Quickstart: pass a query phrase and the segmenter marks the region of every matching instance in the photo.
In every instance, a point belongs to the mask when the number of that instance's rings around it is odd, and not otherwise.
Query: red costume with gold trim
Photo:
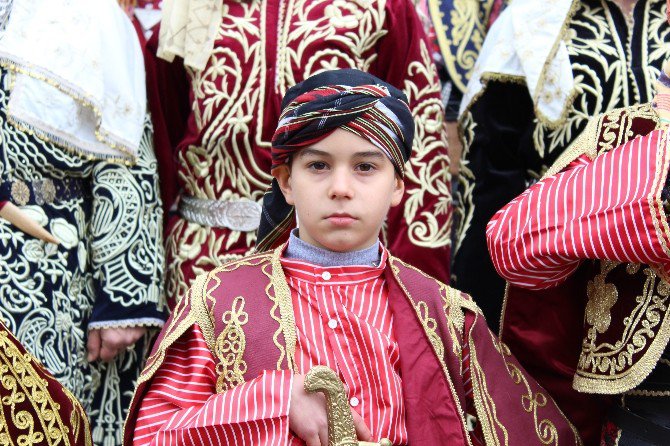
[[[661,198],[666,183],[670,157],[670,144],[667,131],[650,103],[638,106],[615,110],[593,120],[572,147],[552,167],[546,177],[498,212],[488,225],[487,236],[493,262],[500,274],[509,281],[502,323],[502,338],[525,367],[552,395],[571,421],[579,428],[586,445],[599,444],[603,420],[614,400],[609,395],[668,395],[656,376],[667,376],[667,364],[661,360],[670,338],[670,285],[667,281],[670,256],[668,225]]]
[[[570,445],[581,444],[579,437],[549,397],[522,369],[506,347],[488,329],[479,310],[470,298],[393,257],[389,257],[381,274],[388,288],[388,305],[393,316],[394,338],[397,342],[407,438],[410,444],[435,444],[468,445],[479,444],[466,427],[466,411],[472,410],[478,417],[482,441],[487,445],[508,444],[553,444]],[[197,443],[200,438],[221,438],[225,427],[211,422],[217,419],[236,424],[235,433],[248,429],[249,435],[263,434],[263,428],[281,425],[249,425],[253,413],[262,422],[271,409],[286,404],[286,392],[275,391],[282,386],[268,379],[266,394],[252,394],[251,382],[270,373],[280,381],[284,372],[296,372],[296,314],[280,257],[281,248],[271,253],[260,254],[227,264],[197,279],[188,296],[179,302],[159,338],[137,389],[126,426],[125,439],[130,445],[141,410],[158,402],[143,398],[167,376],[164,371],[180,372],[181,366],[166,360],[173,345],[184,337],[204,342],[193,342],[193,363],[210,356],[216,363],[216,375],[204,380],[216,380],[216,394],[203,395],[201,403],[173,398],[173,404],[180,405],[167,422],[151,427],[160,439],[159,431],[163,426],[183,424],[181,428],[154,444],[169,444],[172,440]]]
[[[38,446],[56,445],[71,446],[91,446],[92,441],[88,418],[78,400],[64,387],[31,355],[24,348],[2,323],[0,323],[0,445],[28,444]]]
[[[385,230],[387,246],[400,257],[444,281],[448,280],[451,203],[445,130],[440,95],[440,86],[414,5],[410,0],[380,0],[338,3],[331,0],[263,1],[257,0],[238,2],[224,0],[224,11],[212,53],[203,70],[185,69],[180,59],[171,64],[159,60],[148,68],[155,134],[165,205],[171,207],[179,193],[199,199],[234,201],[244,199],[259,202],[270,183],[270,141],[278,120],[281,99],[288,88],[321,71],[339,68],[356,68],[373,74],[406,92],[416,123],[414,152],[405,177],[406,192],[403,204],[391,210]],[[255,238],[255,233],[198,225],[175,215],[169,223],[167,239],[167,295],[177,299],[184,296],[196,275],[251,251]]]

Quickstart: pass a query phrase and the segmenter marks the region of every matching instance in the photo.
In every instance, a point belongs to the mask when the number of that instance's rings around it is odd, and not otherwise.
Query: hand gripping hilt
[[[304,381],[304,388],[308,393],[320,392],[325,395],[327,413],[329,446],[392,446],[392,443],[387,439],[382,439],[379,443],[359,442],[357,438],[352,415],[346,396],[344,386],[334,371],[327,367],[323,366],[314,366],[307,374]]]

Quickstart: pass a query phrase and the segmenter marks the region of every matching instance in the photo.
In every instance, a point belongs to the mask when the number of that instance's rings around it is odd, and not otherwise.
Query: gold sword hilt
[[[314,366],[307,374],[304,381],[304,390],[310,393],[320,392],[324,394],[326,401],[326,407],[327,413],[329,446],[393,446],[389,439],[383,439],[378,443],[366,442],[358,441],[350,408],[348,403],[344,386],[335,372],[330,368],[323,366]]]

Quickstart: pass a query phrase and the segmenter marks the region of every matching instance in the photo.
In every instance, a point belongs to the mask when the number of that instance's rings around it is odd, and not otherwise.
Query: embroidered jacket
[[[0,443],[5,444],[31,444],[39,446],[57,444],[65,446],[91,446],[92,442],[90,426],[86,413],[77,399],[45,369],[33,355],[29,354],[17,339],[7,329],[4,324],[0,323]]]
[[[658,115],[649,104],[613,111],[593,120],[571,148],[552,167],[546,177],[496,213],[486,230],[493,263],[501,275],[509,281],[501,333],[513,352],[529,371],[556,399],[582,433],[586,444],[596,444],[601,422],[599,418],[606,406],[601,398],[583,394],[657,393],[667,391],[653,376],[667,374],[667,361],[660,361],[670,338],[670,285],[667,281],[670,264],[670,232],[661,200],[670,163],[670,142],[667,130],[662,129]]]
[[[416,121],[415,146],[405,179],[406,191],[403,203],[391,210],[385,230],[387,246],[400,257],[419,266],[444,281],[448,279],[451,203],[447,148],[439,81],[412,0],[373,0],[369,2],[336,2],[332,0],[257,0],[241,2],[225,0],[223,17],[212,55],[202,71],[185,70],[181,62],[170,64],[157,60],[155,77],[150,75],[150,97],[165,204],[170,207],[179,193],[199,198],[222,200],[248,199],[259,202],[270,183],[270,141],[279,117],[281,99],[288,88],[320,71],[341,68],[355,68],[369,72],[404,91]],[[254,233],[200,226],[175,216],[169,225],[167,237],[167,295],[177,299],[182,298],[198,274],[250,252],[256,239]]]
[[[383,273],[388,287],[389,307],[393,315],[395,338],[398,344],[407,435],[410,444],[444,444],[473,445],[465,422],[466,389],[472,386],[472,401],[486,444],[581,444],[579,437],[552,401],[518,364],[505,345],[500,343],[489,331],[477,307],[469,297],[443,284],[395,258],[390,257]],[[166,354],[172,345],[195,326],[202,333],[203,345],[216,360],[217,390],[224,392],[207,398],[208,408],[184,402],[184,409],[173,414],[170,423],[191,418],[200,426],[211,416],[239,419],[246,413],[262,411],[262,405],[245,405],[251,395],[245,391],[246,383],[274,371],[295,371],[297,338],[294,310],[289,289],[280,260],[281,247],[272,253],[260,254],[227,264],[199,277],[186,298],[180,301],[159,338],[140,381],[126,426],[125,438],[129,445],[135,430],[136,418],[144,397],[161,370],[173,366],[165,362]],[[199,441],[200,436],[219,435],[222,429],[211,425],[207,428],[193,429],[186,428],[176,433],[185,444]],[[273,391],[277,386],[267,385],[267,395],[281,402],[282,393]],[[226,342],[235,349],[220,350]],[[470,373],[471,383],[462,377]],[[230,399],[230,392],[236,393],[237,397]],[[194,352],[194,358],[203,354]]]
[[[456,208],[457,222],[453,272],[456,279],[454,285],[476,297],[492,327],[497,327],[501,309],[504,284],[488,259],[485,238],[485,225],[495,212],[539,179],[544,173],[584,130],[590,118],[614,109],[650,101],[661,65],[670,55],[670,27],[666,21],[664,0],[638,0],[633,11],[633,19],[629,24],[615,2],[606,0],[562,0],[545,5],[532,0],[513,3],[503,12],[487,35],[493,39],[501,39],[493,32],[508,21],[513,23],[515,32],[524,30],[534,24],[533,37],[513,38],[511,45],[500,49],[499,54],[516,53],[523,63],[530,60],[538,61],[537,71],[528,68],[525,76],[508,75],[497,72],[484,72],[479,76],[484,87],[466,105],[461,117],[464,145]],[[551,11],[556,3],[566,5],[565,22],[559,17],[557,34],[545,38],[542,24],[552,20]],[[553,51],[548,58],[535,43],[547,38],[551,41],[543,47]]]

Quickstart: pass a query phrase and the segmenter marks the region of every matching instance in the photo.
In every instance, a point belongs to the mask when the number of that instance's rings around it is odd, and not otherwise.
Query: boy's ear
[[[286,201],[289,205],[294,205],[294,201],[292,195],[292,190],[290,178],[290,168],[288,164],[284,164],[274,168],[272,174],[277,180],[280,188],[283,194]]]
[[[404,193],[405,187],[403,178],[396,174],[394,178],[394,188],[392,196],[391,207],[396,206],[401,202]]]

